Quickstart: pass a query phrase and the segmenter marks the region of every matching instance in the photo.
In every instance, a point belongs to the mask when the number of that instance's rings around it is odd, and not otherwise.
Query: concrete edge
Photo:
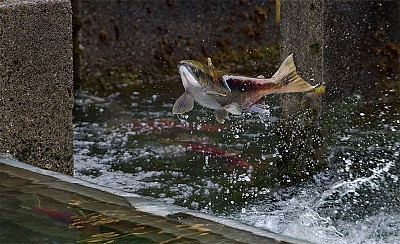
[[[17,0],[6,0],[3,2],[0,1],[0,6],[17,6],[21,4],[34,4],[47,3],[50,1],[44,0],[23,0],[25,1]],[[65,0],[51,0],[51,2],[55,3],[60,2],[65,2]]]
[[[8,154],[0,153],[0,164],[4,164],[13,167],[54,178],[58,180],[105,192],[125,199],[131,206],[139,211],[150,214],[163,217],[167,217],[174,214],[186,214],[194,217],[203,219],[220,224],[235,229],[239,229],[255,235],[275,240],[279,242],[298,243],[310,243],[310,242],[282,235],[258,228],[248,225],[232,219],[228,219],[215,216],[191,210],[178,206],[163,202],[157,199],[123,191],[101,186],[63,174],[33,166],[19,161],[13,158]],[[140,204],[136,201],[141,199]]]

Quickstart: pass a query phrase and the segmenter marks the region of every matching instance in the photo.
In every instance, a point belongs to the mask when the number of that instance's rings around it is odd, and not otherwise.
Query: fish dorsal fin
[[[193,109],[194,105],[194,101],[190,93],[188,92],[184,92],[177,100],[174,105],[172,111],[173,114],[182,114],[189,111]]]
[[[214,65],[213,65],[210,57],[208,57],[207,60],[207,66],[210,67],[214,67]]]
[[[239,104],[235,102],[232,103],[224,106],[223,108],[230,113],[237,115],[240,115],[241,113],[241,109]]]
[[[224,109],[216,109],[218,110],[214,110],[214,114],[216,119],[220,124],[224,124],[225,120],[228,115],[228,111]]]

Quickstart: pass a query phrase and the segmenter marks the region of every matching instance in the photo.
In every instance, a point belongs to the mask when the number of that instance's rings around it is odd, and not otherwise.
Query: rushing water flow
[[[394,90],[383,90],[374,98],[366,98],[361,95],[354,95],[343,100],[329,105],[325,108],[322,125],[325,143],[322,157],[324,164],[319,166],[318,173],[300,183],[295,183],[287,187],[281,186],[278,162],[282,156],[277,149],[278,139],[275,132],[275,123],[279,118],[278,96],[271,96],[266,100],[270,106],[268,114],[245,114],[233,118],[225,125],[218,125],[211,112],[198,106],[185,117],[179,119],[170,113],[174,99],[182,92],[173,90],[174,84],[159,85],[145,85],[129,91],[121,91],[105,95],[91,96],[81,93],[76,100],[75,117],[75,176],[102,185],[159,198],[167,202],[236,219],[254,226],[319,243],[391,243],[400,242],[400,183],[398,178],[400,174],[399,152],[400,148],[400,106]]]

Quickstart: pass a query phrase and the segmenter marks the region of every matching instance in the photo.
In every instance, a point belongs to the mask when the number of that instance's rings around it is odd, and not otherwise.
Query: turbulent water
[[[226,125],[220,126],[214,119],[211,111],[198,106],[185,117],[177,118],[170,113],[174,100],[181,92],[167,86],[145,85],[131,90],[93,96],[81,92],[76,100],[74,129],[75,133],[75,176],[105,186],[155,197],[165,201],[197,210],[240,220],[245,223],[286,235],[319,243],[400,243],[400,165],[399,161],[400,141],[400,106],[393,90],[384,91],[376,99],[366,98],[359,94],[350,96],[341,101],[326,105],[322,118],[322,131],[325,136],[323,151],[320,156],[322,164],[316,167],[318,173],[310,172],[309,179],[286,186],[281,185],[281,174],[278,165],[282,155],[277,148],[276,124],[279,119],[278,97],[272,95],[267,101],[269,110],[265,114],[249,113],[233,117]]]

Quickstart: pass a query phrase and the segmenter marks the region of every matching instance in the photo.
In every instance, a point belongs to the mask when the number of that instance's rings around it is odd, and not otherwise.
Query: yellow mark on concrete
[[[276,0],[276,22],[279,26],[280,22],[280,0]]]
[[[326,85],[322,85],[316,88],[312,91],[307,93],[306,95],[311,98],[314,98],[319,96],[320,95],[324,94],[326,91]]]
[[[324,85],[320,85],[322,86],[316,87],[314,92],[318,94],[321,94],[326,92],[326,86]]]

